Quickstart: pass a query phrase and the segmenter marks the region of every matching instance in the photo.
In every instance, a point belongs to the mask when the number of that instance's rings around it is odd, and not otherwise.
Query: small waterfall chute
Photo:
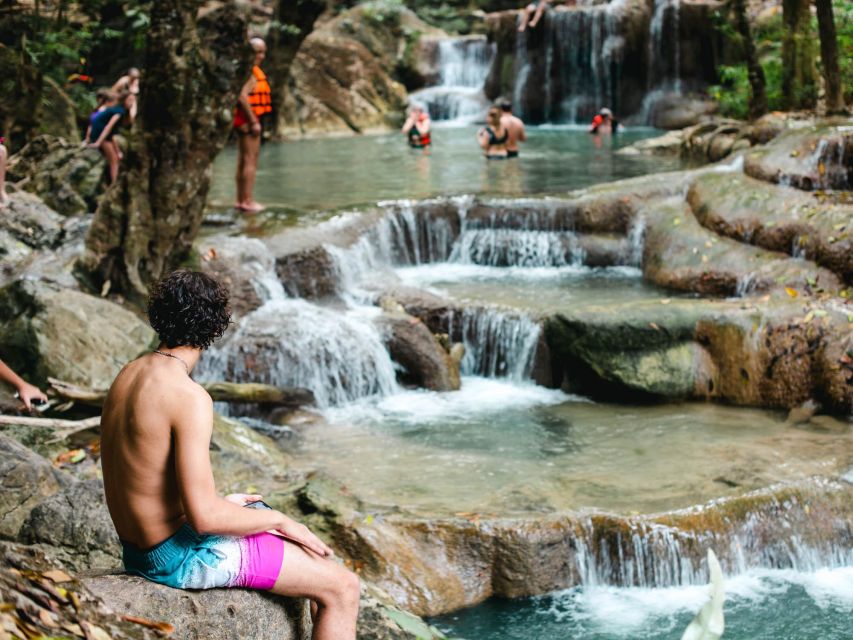
[[[716,556],[712,549],[709,549],[707,557],[710,579],[711,597],[688,626],[682,636],[681,640],[719,640],[723,635],[725,627],[723,607],[725,599],[724,583],[722,569]]]
[[[436,47],[436,62],[439,73],[438,84],[412,93],[411,101],[424,106],[433,120],[466,123],[482,117],[489,104],[483,90],[495,52],[495,46],[487,41],[482,35],[456,38],[446,38],[438,41]]]

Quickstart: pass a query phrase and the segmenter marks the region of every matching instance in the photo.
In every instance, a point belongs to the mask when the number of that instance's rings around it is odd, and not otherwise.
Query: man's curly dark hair
[[[167,348],[186,346],[205,349],[224,333],[230,323],[229,293],[226,287],[204,273],[185,270],[178,270],[162,278],[150,288],[148,303],[148,315],[150,324]]]

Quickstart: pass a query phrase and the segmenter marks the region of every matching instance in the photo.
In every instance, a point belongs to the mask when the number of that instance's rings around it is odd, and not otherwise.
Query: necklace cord
[[[184,365],[187,375],[189,375],[189,369],[188,365],[185,360],[173,354],[160,351],[155,349],[153,353],[163,356],[175,359],[182,363]]]

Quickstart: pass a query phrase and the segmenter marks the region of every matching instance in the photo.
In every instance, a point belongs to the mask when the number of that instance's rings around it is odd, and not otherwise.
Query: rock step
[[[832,271],[848,284],[853,284],[853,204],[834,204],[830,197],[777,186],[745,175],[732,173],[706,173],[695,178],[688,191],[687,199],[698,221],[705,227],[718,234],[767,249],[807,258]]]
[[[550,361],[553,384],[574,392],[596,397],[684,398],[719,401],[741,406],[793,408],[814,397],[822,401],[827,411],[845,415],[853,409],[853,369],[845,352],[853,348],[853,334],[846,311],[819,302],[778,299],[763,302],[761,310],[748,301],[674,299],[592,307],[551,316],[546,320],[544,334]]]
[[[853,184],[853,133],[848,119],[823,123],[805,128],[787,130],[767,144],[753,149],[745,155],[744,171],[747,175],[767,182],[796,187],[808,191],[822,189],[850,189]]]
[[[774,293],[784,295],[784,287],[809,292],[814,283],[827,290],[836,290],[842,285],[835,274],[806,260],[792,259],[789,255],[757,248],[719,235],[700,225],[689,206],[680,198],[670,198],[665,200],[648,202],[638,210],[637,215],[645,219],[647,227],[643,258],[643,269],[645,278],[662,287],[709,296],[732,296],[759,293]]]
[[[706,580],[704,557],[711,546],[729,571],[750,567],[788,567],[850,560],[851,531],[844,523],[850,518],[853,488],[846,483],[820,479],[758,491],[680,511],[646,516],[623,516],[601,513],[551,514],[509,519],[480,514],[428,518],[395,513],[367,519],[359,506],[330,479],[316,478],[299,495],[306,517],[320,520],[343,552],[364,562],[363,575],[377,584],[400,605],[421,615],[437,615],[480,603],[490,597],[518,597],[538,595],[583,584],[657,587],[678,584],[703,584]],[[778,527],[781,516],[791,527]]]

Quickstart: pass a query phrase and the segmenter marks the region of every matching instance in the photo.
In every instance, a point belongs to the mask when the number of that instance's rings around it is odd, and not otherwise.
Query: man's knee
[[[330,584],[327,585],[327,593],[323,603],[327,606],[334,606],[352,608],[357,608],[360,597],[360,579],[355,573],[344,567],[340,566],[330,580]]]

